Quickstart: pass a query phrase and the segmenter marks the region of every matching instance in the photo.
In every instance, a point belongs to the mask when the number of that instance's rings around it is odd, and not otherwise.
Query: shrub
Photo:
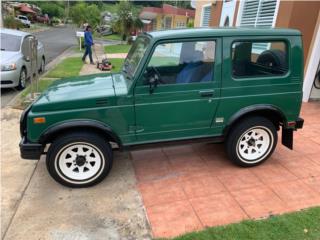
[[[51,24],[53,25],[57,25],[61,23],[61,20],[59,18],[55,17],[54,16],[51,20]]]
[[[16,19],[12,16],[6,16],[3,20],[4,27],[9,28],[16,29],[23,28],[23,24],[20,21]]]

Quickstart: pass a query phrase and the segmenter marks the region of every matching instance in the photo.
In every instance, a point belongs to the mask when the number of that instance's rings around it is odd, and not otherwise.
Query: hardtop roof
[[[211,37],[234,36],[301,36],[301,32],[295,29],[281,28],[263,28],[261,27],[257,28],[231,27],[209,28],[189,28],[179,29],[163,30],[145,33],[145,34],[149,35],[153,38],[158,39],[176,38],[189,37]]]

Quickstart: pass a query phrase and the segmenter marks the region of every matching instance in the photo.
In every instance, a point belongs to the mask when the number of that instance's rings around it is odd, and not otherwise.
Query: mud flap
[[[282,144],[288,148],[292,150],[293,150],[293,129],[290,129],[282,128]]]

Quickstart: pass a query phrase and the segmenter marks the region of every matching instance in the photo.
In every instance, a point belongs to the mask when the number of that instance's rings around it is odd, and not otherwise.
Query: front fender
[[[82,119],[78,119],[80,120],[73,120],[56,123],[56,124],[52,126],[47,129],[40,135],[39,142],[40,143],[44,144],[49,142],[60,133],[71,130],[81,129],[85,128],[86,129],[93,129],[109,137],[113,141],[117,143],[120,148],[122,148],[122,144],[121,140],[115,132],[107,125],[101,122],[94,120]]]

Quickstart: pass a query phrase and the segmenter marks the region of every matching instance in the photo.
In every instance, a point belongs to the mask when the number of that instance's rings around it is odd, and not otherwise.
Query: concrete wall
[[[194,25],[196,27],[200,27],[202,12],[202,8],[204,5],[211,4],[216,1],[214,0],[198,0],[195,2],[196,6],[196,11]]]
[[[211,22],[210,26],[217,27],[219,26],[221,15],[223,2],[221,1],[217,1],[216,4],[213,4],[211,10]]]
[[[299,29],[302,33],[303,37],[304,49],[304,58],[305,62],[309,52],[310,48],[312,39],[314,34],[318,16],[320,9],[320,1],[281,1],[280,3],[278,15],[276,22],[276,27],[280,27],[291,28]]]

